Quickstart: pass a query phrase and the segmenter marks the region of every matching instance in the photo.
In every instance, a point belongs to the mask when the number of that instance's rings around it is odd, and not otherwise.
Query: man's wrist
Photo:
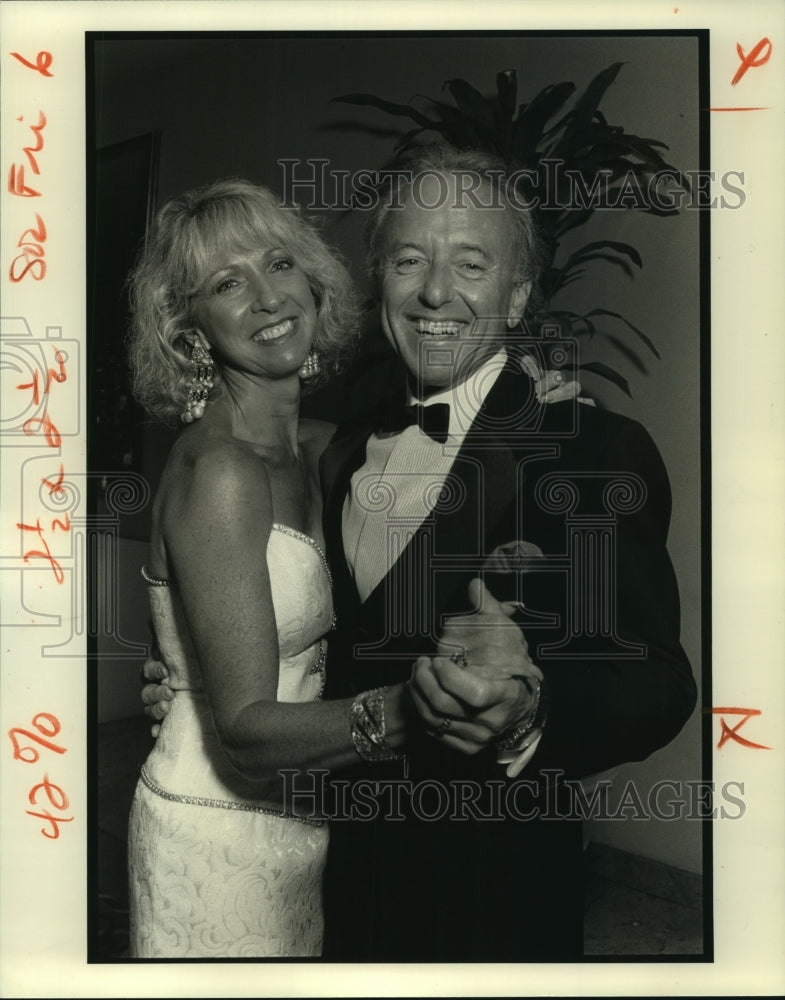
[[[495,744],[498,751],[503,752],[517,751],[524,748],[528,738],[536,731],[542,732],[547,718],[547,693],[544,681],[536,680],[533,704],[525,714],[497,737]]]

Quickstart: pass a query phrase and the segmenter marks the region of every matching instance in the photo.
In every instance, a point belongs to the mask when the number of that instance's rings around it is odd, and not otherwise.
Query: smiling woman
[[[129,820],[130,953],[134,957],[319,956],[322,943],[321,879],[328,839],[325,823],[284,810],[277,771],[283,766],[344,765],[357,757],[350,735],[351,699],[321,703],[327,643],[333,617],[330,573],[322,553],[321,502],[317,465],[332,426],[299,418],[300,393],[314,367],[308,360],[318,350],[326,372],[333,370],[355,339],[354,295],[348,275],[336,256],[296,213],[279,208],[271,192],[243,181],[224,181],[174,199],[163,207],[131,280],[133,323],[131,350],[137,395],[152,415],[187,422],[171,451],[155,498],[148,558],[144,570],[156,637],[176,698],[140,774]],[[400,738],[403,687],[398,685],[387,697],[389,738]]]
[[[276,247],[238,256],[225,256],[225,251],[216,255],[202,289],[194,299],[195,339],[221,363],[227,383],[238,393],[243,380],[283,377],[302,367],[312,345],[316,326],[316,305],[306,276],[291,255],[284,256],[283,248]]]
[[[339,370],[355,348],[358,330],[356,301],[349,276],[338,255],[328,248],[295,209],[283,210],[270,190],[241,179],[225,179],[172,198],[159,212],[155,241],[147,245],[134,271],[132,290],[135,324],[129,347],[136,397],[150,414],[169,423],[179,418],[187,406],[192,374],[189,358],[196,342],[209,351],[209,339],[199,335],[196,309],[208,321],[215,311],[226,317],[233,306],[216,302],[239,303],[261,280],[270,283],[263,296],[275,288],[274,298],[288,302],[291,281],[304,285],[296,292],[297,310],[306,307],[311,317],[313,345],[320,357],[320,372],[309,377],[306,388],[311,389]],[[218,399],[226,372],[219,362],[213,377],[209,400]],[[278,301],[256,315],[274,315],[277,323],[287,317],[278,314]],[[265,324],[256,323],[253,334]]]

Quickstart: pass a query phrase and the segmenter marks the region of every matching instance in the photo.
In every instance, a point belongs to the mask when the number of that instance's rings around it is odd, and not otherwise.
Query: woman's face
[[[270,247],[251,252],[226,250],[217,253],[192,307],[197,329],[227,376],[231,371],[268,379],[279,379],[297,372],[306,358],[316,330],[317,310],[307,277],[287,251],[280,247]]]

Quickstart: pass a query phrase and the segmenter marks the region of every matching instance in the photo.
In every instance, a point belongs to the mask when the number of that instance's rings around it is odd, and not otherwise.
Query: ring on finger
[[[437,738],[441,738],[447,732],[451,725],[452,719],[449,717],[444,717],[439,728],[431,731],[431,735]]]

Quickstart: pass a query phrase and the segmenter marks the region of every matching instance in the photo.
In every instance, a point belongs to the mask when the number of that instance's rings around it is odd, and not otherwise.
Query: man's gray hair
[[[416,148],[401,156],[390,170],[385,172],[385,178],[378,190],[379,197],[366,229],[367,262],[370,276],[378,287],[382,259],[384,255],[386,223],[391,214],[400,210],[407,190],[411,192],[418,176],[454,174],[463,178],[460,188],[463,198],[478,204],[477,188],[484,182],[490,185],[493,196],[491,211],[503,211],[513,226],[513,242],[511,252],[516,262],[514,278],[517,283],[531,282],[534,290],[547,260],[546,248],[532,211],[517,197],[511,200],[508,193],[514,189],[513,168],[501,158],[481,151],[457,149],[446,145],[429,145]]]

